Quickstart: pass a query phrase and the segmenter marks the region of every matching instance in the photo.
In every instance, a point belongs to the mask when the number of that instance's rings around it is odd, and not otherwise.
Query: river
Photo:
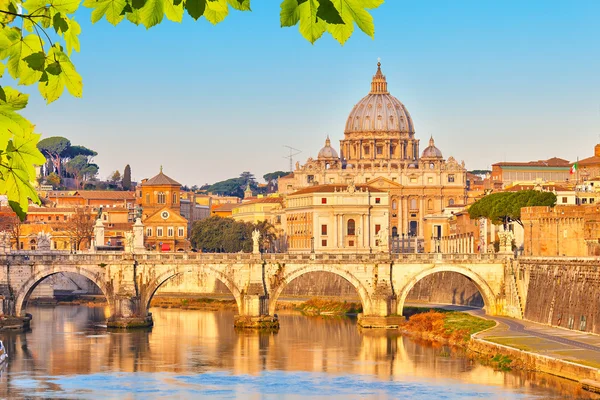
[[[11,359],[0,371],[0,398],[13,398],[134,399],[195,398],[292,399],[311,398],[378,399],[399,398],[422,399],[552,399],[590,396],[569,381],[529,373],[497,371],[445,346],[418,343],[408,338],[382,331],[360,331],[353,319],[307,317],[292,313],[279,315],[282,329],[277,333],[238,332],[233,329],[233,313],[229,311],[205,311],[152,308],[155,325],[151,331],[107,332],[103,325],[106,310],[102,307],[58,306],[54,307],[29,307],[28,311],[33,315],[32,330],[26,334],[0,333]]]

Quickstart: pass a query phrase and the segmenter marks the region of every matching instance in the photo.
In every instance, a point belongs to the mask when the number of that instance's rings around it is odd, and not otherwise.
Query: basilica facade
[[[331,144],[331,140],[327,137],[325,145],[319,152],[316,159],[310,158],[301,166],[299,162],[292,173],[279,179],[279,193],[294,198],[293,194],[314,186],[320,186],[319,191],[327,191],[326,186],[360,186],[366,191],[386,192],[387,224],[386,229],[392,237],[404,235],[424,237],[424,222],[427,215],[438,214],[448,207],[466,203],[466,170],[463,162],[457,162],[452,156],[445,159],[431,137],[426,148],[421,151],[420,140],[415,137],[415,127],[408,110],[398,99],[389,93],[386,79],[378,62],[377,72],[372,79],[370,92],[355,105],[345,123],[344,137],[340,142],[339,153]],[[446,235],[441,226],[432,228],[432,234],[438,237]],[[348,227],[339,227],[339,232],[349,232]],[[345,243],[344,236],[334,243]],[[336,210],[330,211],[337,215]]]

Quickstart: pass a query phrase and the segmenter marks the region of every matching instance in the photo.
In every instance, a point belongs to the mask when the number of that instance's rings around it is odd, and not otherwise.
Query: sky
[[[161,165],[167,175],[188,186],[211,183],[251,171],[260,181],[264,173],[289,169],[287,145],[302,151],[293,160],[304,163],[308,157],[315,157],[329,134],[336,149],[343,138],[344,124],[353,106],[368,93],[378,57],[388,81],[388,90],[409,109],[423,150],[431,134],[444,156],[464,160],[468,169],[489,169],[493,163],[503,161],[527,161],[559,157],[573,161],[593,155],[593,148],[600,140],[600,1],[505,0],[501,1],[461,0],[388,0],[373,12],[376,32],[374,40],[357,30],[343,47],[326,34],[312,46],[300,34],[297,27],[281,28],[279,22],[279,0],[253,0],[251,13],[232,10],[226,20],[214,27],[203,18],[197,21],[185,16],[182,24],[166,21],[150,30],[124,21],[115,28],[104,20],[92,25],[89,10],[82,7],[76,17],[82,26],[81,52],[71,57],[84,81],[83,99],[65,95],[48,106],[34,89],[26,113],[43,137],[62,136],[99,152],[94,160],[100,167],[99,177],[105,178],[130,163],[133,181],[156,176]]]

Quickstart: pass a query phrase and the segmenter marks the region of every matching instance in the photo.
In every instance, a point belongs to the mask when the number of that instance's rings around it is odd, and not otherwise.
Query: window
[[[325,239],[323,239],[321,245],[323,246],[321,247],[326,247],[327,245],[327,240]]]
[[[587,204],[587,198],[582,198],[581,200],[581,204]]]
[[[394,200],[392,202],[392,209],[395,210],[397,209],[397,202],[398,201]]]
[[[150,195],[148,192],[146,195],[146,204],[150,204]]]
[[[307,178],[307,183],[313,183],[314,181],[314,175],[308,175]]]
[[[430,169],[434,169],[435,166],[434,163],[430,163],[429,165]]]
[[[172,227],[168,227],[167,230],[167,236],[169,237],[173,237],[174,235],[174,228]]]
[[[330,181],[328,182],[332,184],[335,183],[335,178],[331,178],[328,180]]]
[[[590,204],[592,204],[596,201],[595,200],[594,198],[590,198],[589,201]]]
[[[287,190],[292,190],[292,188],[293,190],[292,185],[287,185]]]
[[[569,329],[573,329],[574,319],[574,317],[573,316],[569,316],[568,321],[568,327]]]
[[[370,179],[371,178],[366,177],[368,178],[365,178],[365,183],[368,183]]]
[[[184,229],[183,227],[179,227],[178,230],[178,235],[179,237],[183,237],[185,236]]]
[[[364,155],[369,155],[369,150],[371,149],[367,146],[365,146],[364,149]]]
[[[586,329],[586,325],[587,325],[586,321],[586,317],[582,315],[580,318],[580,329],[581,331],[585,331]]]
[[[103,214],[103,220],[106,221],[107,221],[108,217],[107,219],[107,214]]]
[[[428,183],[432,184],[433,182],[433,177],[428,177]]]
[[[448,205],[450,206],[454,205],[454,199],[450,198],[448,201]]]
[[[322,198],[321,201],[322,204],[327,204],[327,198]]]
[[[157,203],[160,204],[165,204],[166,202],[166,197],[164,192],[159,192],[157,195]]]
[[[177,204],[177,193],[175,192],[173,192],[172,197],[172,202],[173,204]]]
[[[392,230],[392,235],[393,237],[397,237],[398,235],[398,229],[397,227],[393,227]]]
[[[162,227],[158,227],[156,230],[156,236],[158,237],[162,237],[163,235],[163,229]]]
[[[413,199],[410,200],[410,209],[412,210],[416,210],[417,208],[417,200],[413,198]]]
[[[397,178],[396,177],[392,177],[392,182],[396,182]]]
[[[353,219],[349,219],[347,223],[347,235],[355,236],[355,220]]]
[[[566,204],[568,200],[567,197],[562,197],[562,203],[565,204]]]
[[[383,153],[383,146],[378,146],[376,147],[377,155],[382,155]]]
[[[381,199],[380,198],[376,198],[375,201],[376,204],[380,204],[381,203]]]
[[[51,221],[51,216],[48,216],[48,221]]]
[[[354,242],[355,241],[351,240],[349,242],[349,247],[354,247]]]
[[[449,174],[451,175],[448,175],[448,182],[451,183],[455,182],[455,176],[453,174]]]
[[[327,235],[327,225],[323,224],[322,226],[321,224],[321,235]]]
[[[146,236],[148,237],[152,236],[152,228],[150,227],[148,227],[146,231]]]
[[[375,227],[375,234],[378,234],[381,229],[381,225],[380,224],[376,224]]]
[[[65,221],[67,220],[67,216],[65,214],[63,217],[64,222]]]

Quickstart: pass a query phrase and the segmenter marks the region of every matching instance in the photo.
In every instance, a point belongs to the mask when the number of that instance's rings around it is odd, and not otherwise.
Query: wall
[[[439,273],[430,275],[417,282],[410,292],[407,300],[412,301],[438,303],[445,304],[467,305],[477,307],[483,307],[484,305],[481,295],[475,285],[466,277],[460,274],[453,272],[441,272]]]
[[[520,258],[516,277],[521,296],[524,300],[524,315],[525,319],[547,324],[569,328],[569,320],[572,320],[572,329],[600,333],[600,263],[598,259],[588,258],[535,258]],[[583,316],[585,320],[585,327],[581,326]]]

